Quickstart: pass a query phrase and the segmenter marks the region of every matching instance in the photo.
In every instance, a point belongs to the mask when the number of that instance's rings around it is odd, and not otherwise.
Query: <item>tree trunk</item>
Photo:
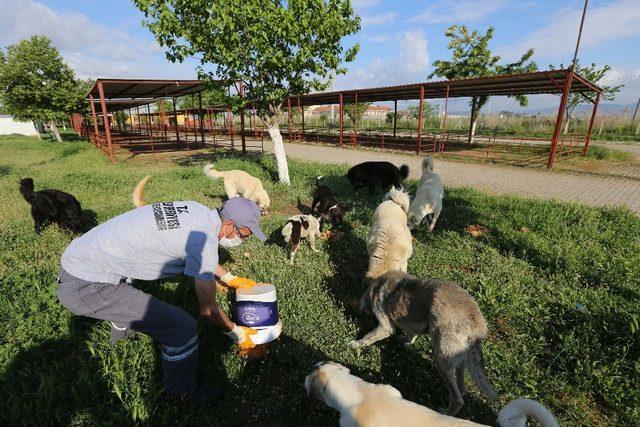
[[[563,131],[563,134],[567,134],[569,131],[569,127],[571,118],[569,117],[567,117],[565,123]]]
[[[477,98],[473,96],[472,101],[471,115],[470,120],[471,120],[470,124],[470,128],[468,138],[468,146],[472,145],[474,141],[475,132],[477,120],[477,111],[476,113],[477,105]]]
[[[36,135],[37,139],[41,140],[43,138],[41,138],[39,126],[36,123],[36,121],[34,121],[32,122],[36,131]]]
[[[61,137],[58,129],[54,121],[52,120],[50,123],[51,130],[52,130],[58,142],[62,142],[62,138]]]
[[[290,181],[288,169],[288,165],[281,134],[279,126],[279,116],[274,117],[269,117],[265,120],[267,124],[269,134],[273,142],[274,150],[278,168],[278,173],[280,182],[286,185],[290,185]]]

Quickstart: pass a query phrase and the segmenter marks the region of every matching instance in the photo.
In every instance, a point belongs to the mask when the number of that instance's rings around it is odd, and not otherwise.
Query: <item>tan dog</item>
[[[367,238],[367,249],[369,256],[369,267],[365,277],[374,279],[391,270],[407,271],[407,263],[413,252],[412,239],[411,233],[407,225],[407,214],[409,206],[409,197],[407,193],[392,187],[381,204],[376,209],[372,217],[372,225]]]
[[[488,333],[487,324],[473,297],[465,290],[456,284],[433,280],[421,280],[400,271],[392,271],[373,280],[369,280],[370,286],[360,300],[359,312],[373,314],[378,321],[379,326],[359,340],[350,342],[353,347],[365,347],[390,336],[397,330],[403,331],[411,344],[419,334],[429,334],[432,340],[437,369],[448,390],[449,405],[446,411],[446,415],[455,415],[463,405],[465,368],[469,370],[473,380],[483,394],[490,400],[496,400],[498,396],[488,381],[482,353],[482,344]]]
[[[270,204],[270,197],[264,189],[261,180],[241,170],[219,171],[215,171],[213,164],[204,165],[204,174],[213,179],[223,178],[225,191],[228,197],[231,198],[240,196],[253,201],[260,207],[263,215],[266,215]]]
[[[314,397],[340,412],[341,416],[339,422],[341,427],[382,427],[387,426],[424,427],[481,426],[470,421],[440,414],[428,408],[404,399],[398,390],[388,385],[369,383],[355,376],[344,366],[333,362],[320,362],[305,379],[305,387],[309,396]],[[543,427],[558,427],[556,419],[545,407],[538,402],[526,399],[519,399],[511,402],[500,411],[497,422],[502,427],[525,427],[527,415],[536,418]]]

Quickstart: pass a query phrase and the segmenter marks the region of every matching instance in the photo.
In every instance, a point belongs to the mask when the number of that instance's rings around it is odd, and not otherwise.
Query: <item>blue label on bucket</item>
[[[241,326],[252,327],[262,327],[273,326],[277,324],[279,319],[278,315],[277,302],[242,301],[237,301],[235,307],[235,322]]]

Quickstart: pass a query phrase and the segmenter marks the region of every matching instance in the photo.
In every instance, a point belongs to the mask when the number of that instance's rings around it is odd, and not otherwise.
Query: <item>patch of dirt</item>
[[[472,224],[464,228],[464,231],[468,233],[473,237],[476,238],[481,237],[481,236],[490,232],[489,228],[483,225],[479,224]]]

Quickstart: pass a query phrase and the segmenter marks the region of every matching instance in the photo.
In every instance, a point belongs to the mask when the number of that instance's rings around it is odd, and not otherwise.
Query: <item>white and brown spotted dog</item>
[[[320,236],[320,223],[318,219],[312,215],[298,214],[289,218],[282,230],[282,234],[286,242],[291,244],[290,263],[293,264],[295,255],[298,249],[299,243],[302,238],[308,238],[311,249],[315,252],[319,252],[315,247],[315,238]]]
[[[421,427],[481,426],[470,421],[441,414],[426,407],[404,399],[399,391],[390,385],[369,383],[355,376],[344,366],[333,362],[322,362],[317,364],[305,380],[305,387],[309,397],[316,398],[341,413],[339,422],[341,427],[383,427],[388,426]],[[535,417],[543,427],[557,427],[558,423],[553,415],[539,402],[527,399],[518,399],[509,403],[500,411],[497,422],[500,427],[525,427],[527,416]]]

